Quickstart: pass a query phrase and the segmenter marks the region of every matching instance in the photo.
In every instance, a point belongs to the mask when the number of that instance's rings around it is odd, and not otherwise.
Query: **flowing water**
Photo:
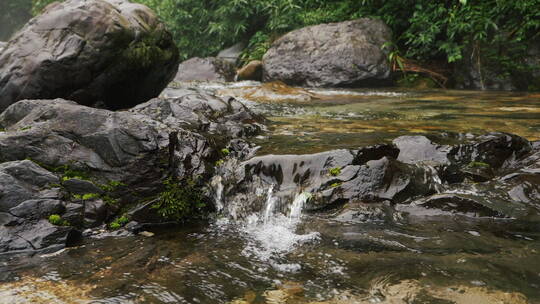
[[[114,237],[103,235],[87,239],[80,245],[57,253],[28,256],[0,256],[0,303],[330,303],[540,303],[540,223],[536,221],[464,217],[436,212],[430,213],[410,212],[414,206],[398,208],[383,204],[353,206],[356,213],[366,215],[352,217],[347,214],[315,214],[302,211],[311,194],[298,190],[295,197],[285,201],[276,197],[274,186],[257,190],[251,195],[264,198],[261,209],[244,215],[222,197],[223,187],[221,177],[213,179],[216,207],[220,211],[214,220],[175,228],[155,228],[153,237],[127,235]],[[308,92],[312,99],[308,102],[288,92],[270,103],[250,99],[240,93],[250,89],[237,84],[232,89],[252,107],[270,119],[270,131],[258,140],[263,147],[258,154],[310,153],[339,148],[352,148],[389,141],[402,134],[437,134],[441,132],[471,132],[502,131],[515,133],[531,140],[540,140],[540,95],[489,92],[368,90],[340,91],[319,90]],[[207,89],[223,90],[225,86],[205,84]]]

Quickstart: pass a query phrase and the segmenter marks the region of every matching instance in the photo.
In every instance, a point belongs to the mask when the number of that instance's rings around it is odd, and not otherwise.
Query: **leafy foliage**
[[[394,53],[392,61],[402,57],[425,62],[435,61],[453,63],[475,54],[482,54],[484,62],[498,66],[501,74],[532,69],[522,60],[527,51],[526,42],[540,40],[540,0],[448,0],[442,1],[420,0],[331,0],[259,0],[255,1],[243,0],[132,0],[146,5],[153,9],[169,27],[180,50],[182,59],[198,56],[202,57],[216,54],[220,50],[240,41],[247,42],[247,48],[240,58],[245,62],[261,58],[274,40],[290,30],[316,24],[349,20],[364,17],[379,17],[393,29],[396,46],[393,50],[400,50],[401,54]],[[30,12],[37,13],[53,0],[4,0],[0,5],[4,19],[14,16],[13,12]],[[13,24],[13,21],[3,20],[2,24]]]
[[[334,168],[333,168],[329,170],[329,174],[332,176],[337,176],[341,174],[341,168],[337,167],[336,167]]]
[[[109,224],[109,228],[113,230],[115,230],[119,229],[124,226],[129,222],[129,218],[125,215],[121,215],[123,216],[117,218]]]
[[[52,225],[61,226],[69,226],[70,224],[59,215],[57,214],[53,214],[49,216],[48,220]]]
[[[159,194],[158,201],[151,207],[157,210],[158,214],[166,220],[180,221],[190,216],[193,216],[196,211],[205,207],[202,190],[194,179],[189,179],[184,181],[180,181],[171,177],[164,181],[165,190]]]

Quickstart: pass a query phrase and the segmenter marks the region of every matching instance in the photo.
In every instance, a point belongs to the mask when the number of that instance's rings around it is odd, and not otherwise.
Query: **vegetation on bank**
[[[380,18],[393,29],[395,43],[392,47],[391,60],[395,67],[403,68],[403,60],[441,71],[452,71],[454,66],[468,66],[472,62],[495,68],[499,77],[528,77],[530,71],[535,67],[524,59],[530,51],[529,46],[540,43],[540,0],[517,0],[513,1],[491,0],[446,0],[442,1],[420,0],[332,0],[258,0],[254,1],[240,0],[132,0],[150,6],[167,24],[174,36],[182,59],[215,55],[219,50],[239,42],[245,42],[247,47],[241,56],[243,63],[256,59],[261,59],[274,40],[289,31],[306,26],[323,23],[344,21],[364,17]],[[4,0],[0,6],[2,11],[1,24],[11,29],[22,26],[21,20],[32,14],[37,14],[48,4],[55,0]],[[7,34],[0,31],[0,39],[7,39]]]
[[[404,57],[422,61],[443,60],[450,63],[460,60],[468,49],[481,50],[501,64],[510,68],[525,68],[515,65],[526,51],[524,42],[540,39],[540,0],[518,0],[512,1],[490,0],[448,0],[442,1],[420,0],[391,0],[387,1],[371,0],[259,0],[255,1],[239,0],[134,0],[152,8],[168,25],[174,35],[183,59],[214,55],[220,50],[239,41],[248,42],[248,47],[243,56],[243,60],[260,59],[268,48],[271,42],[286,32],[309,25],[349,20],[364,17],[373,17],[380,18],[392,28],[397,46]],[[16,8],[19,10],[30,7],[28,2],[32,1],[31,11],[35,14],[53,0],[7,0],[3,5],[8,6],[7,10]],[[496,44],[497,48],[489,47]]]
[[[188,218],[193,216],[206,206],[202,189],[198,183],[197,179],[179,180],[173,177],[170,177],[163,182],[164,186],[164,190],[159,194],[157,200],[152,206],[163,219],[180,222]]]

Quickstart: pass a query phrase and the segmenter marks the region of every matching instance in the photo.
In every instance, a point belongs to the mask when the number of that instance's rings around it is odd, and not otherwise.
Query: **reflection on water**
[[[50,257],[15,258],[8,262],[18,269],[11,274],[21,280],[0,286],[0,303],[16,303],[16,299],[45,299],[41,303],[77,303],[74,299],[91,300],[95,303],[231,303],[314,303],[318,301],[325,303],[538,303],[540,283],[540,227],[536,224],[516,223],[506,220],[481,219],[474,221],[447,216],[434,219],[392,216],[400,220],[384,219],[353,223],[341,222],[309,215],[298,229],[302,234],[317,232],[320,240],[299,245],[281,256],[281,262],[299,266],[293,271],[271,267],[267,262],[244,252],[253,241],[242,236],[237,230],[220,225],[196,225],[172,231],[154,231],[157,236],[148,238],[139,236],[90,240],[83,245]],[[418,301],[402,302],[405,295]]]
[[[514,133],[531,140],[540,140],[540,95],[533,95],[525,93],[450,91],[435,90],[437,91],[404,91],[400,92],[388,91],[354,91],[335,99],[329,98],[325,94],[325,99],[315,100],[309,103],[267,104],[256,105],[255,108],[269,116],[272,132],[270,136],[259,141],[263,148],[259,154],[273,153],[275,154],[316,152],[340,148],[351,148],[389,141],[397,136],[408,134],[424,134],[446,132],[482,134],[495,131]]]
[[[301,214],[302,206],[309,198],[308,193],[299,193],[282,215],[275,206],[271,189],[266,189],[266,203],[260,212],[247,217],[241,222],[221,218],[212,223],[203,223],[172,229],[153,230],[154,237],[134,236],[87,239],[84,244],[52,255],[16,256],[0,255],[0,303],[294,303],[344,304],[353,303],[475,303],[540,303],[540,224],[510,219],[474,218],[440,212],[414,213],[404,208],[396,210],[390,206],[369,206],[372,210],[364,216],[351,217],[346,214]],[[380,143],[400,135],[417,133],[505,131],[540,140],[540,96],[515,93],[497,93],[446,91],[357,91],[353,92],[314,90],[309,103],[249,103],[251,107],[270,116],[273,133],[260,141],[264,146],[262,153],[302,153]],[[206,84],[213,89],[222,90],[223,86]]]

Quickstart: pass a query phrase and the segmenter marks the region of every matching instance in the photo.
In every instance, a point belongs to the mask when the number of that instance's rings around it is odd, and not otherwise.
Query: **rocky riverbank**
[[[537,265],[540,214],[540,149],[537,98],[530,95],[488,95],[479,97],[471,93],[444,91],[416,94],[412,91],[377,91],[312,88],[378,85],[391,79],[391,68],[381,47],[392,35],[382,21],[363,19],[302,29],[279,38],[263,60],[238,73],[240,79],[277,80],[272,82],[224,83],[233,80],[238,47],[217,58],[195,58],[178,66],[178,52],[164,26],[148,8],[123,1],[91,0],[83,3],[71,0],[49,6],[0,50],[0,280],[9,282],[0,287],[0,296],[15,301],[42,301],[43,297],[69,303],[56,289],[62,289],[82,301],[124,302],[269,303],[399,303],[404,296],[424,301],[463,301],[468,296],[484,301],[527,303],[539,286]]]

